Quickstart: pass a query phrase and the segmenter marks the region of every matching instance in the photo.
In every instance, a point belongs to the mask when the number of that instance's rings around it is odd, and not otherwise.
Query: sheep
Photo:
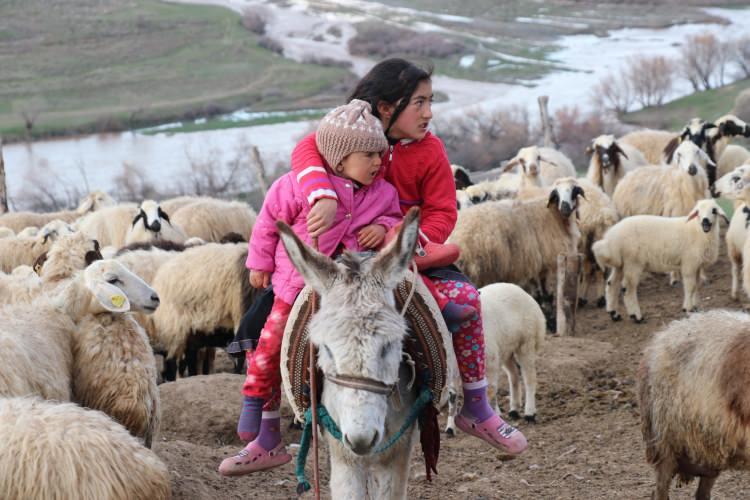
[[[638,373],[638,391],[642,435],[646,446],[646,460],[654,467],[656,483],[652,498],[656,500],[667,500],[672,479],[678,473],[680,483],[687,483],[696,477],[700,478],[695,498],[708,500],[713,485],[721,471],[729,469],[748,470],[746,446],[750,439],[750,423],[747,361],[750,350],[750,315],[726,310],[710,310],[670,324],[656,335],[645,349]]]
[[[7,227],[18,233],[28,226],[43,227],[49,222],[58,219],[69,223],[88,213],[97,211],[104,207],[115,205],[115,201],[105,193],[98,191],[93,191],[81,200],[79,205],[74,211],[62,211],[46,213],[22,212],[11,212],[0,215],[0,227]]]
[[[520,186],[520,174],[502,174],[498,179],[481,181],[464,189],[456,191],[457,203],[458,208],[461,209],[487,201],[494,201],[514,198]],[[509,183],[508,178],[512,176],[517,182]]]
[[[201,196],[180,196],[178,197],[172,198],[160,201],[159,203],[163,210],[164,210],[169,214],[174,214],[178,210],[184,206],[200,201],[213,200],[214,198],[207,197]]]
[[[637,296],[637,289],[642,272],[681,272],[684,282],[683,312],[693,311],[697,308],[699,272],[718,260],[720,237],[719,216],[729,221],[719,205],[712,199],[698,201],[688,217],[665,217],[646,215],[632,216],[620,221],[606,232],[603,239],[594,243],[592,248],[596,261],[602,269],[612,268],[606,284],[606,310],[615,322],[622,318],[617,312],[618,295],[622,288],[624,295],[624,301],[627,312],[635,322],[640,323],[643,319]]]
[[[622,217],[645,214],[669,216],[679,216],[688,214],[697,201],[709,197],[706,168],[713,165],[707,154],[691,142],[685,141],[678,146],[674,154],[673,163],[668,165],[639,167],[624,176],[616,186],[612,199],[618,212]]]
[[[745,270],[742,266],[744,259],[744,250],[747,239],[747,228],[750,221],[750,179],[750,165],[739,166],[731,172],[721,177],[716,183],[716,191],[723,197],[735,201],[735,210],[725,236],[727,251],[731,265],[732,282],[731,287],[731,297],[736,300],[737,296],[740,269],[743,269],[743,282],[747,281],[750,286],[750,276],[744,277]]]
[[[188,358],[188,366],[197,366],[197,350],[204,346],[226,345],[236,330],[243,315],[257,294],[249,285],[249,272],[245,265],[247,254],[247,243],[231,244],[207,243],[201,246],[189,248],[170,259],[158,269],[153,280],[153,286],[161,298],[161,305],[152,317],[155,335],[151,340],[155,348],[166,350],[168,359],[179,359],[184,353]],[[172,379],[173,373],[166,378]]]
[[[556,179],[564,177],[573,177],[577,176],[575,166],[563,153],[555,149],[546,147],[531,146],[520,149],[516,155],[503,166],[503,173],[519,165],[521,169],[521,188],[525,185],[546,186],[551,185]]]
[[[641,152],[649,164],[654,165],[658,165],[662,163],[664,158],[664,149],[671,140],[675,138],[675,134],[667,131],[648,129],[644,129],[631,132],[617,139],[618,144],[632,146]]]
[[[132,204],[122,204],[102,209],[87,216],[78,222],[78,229],[93,238],[97,239],[102,246],[111,246],[119,248],[128,243],[161,239],[172,239],[182,243],[185,239],[185,234],[174,226],[167,214],[155,201],[145,200],[139,206]]]
[[[211,199],[197,201],[184,206],[173,213],[172,218],[173,223],[181,227],[188,237],[199,237],[205,241],[218,242],[226,234],[232,232],[238,233],[249,239],[257,215],[247,204],[240,202],[233,202]]]
[[[577,210],[580,196],[584,196],[584,190],[571,178],[551,189],[548,198],[514,203],[503,201],[486,203],[459,211],[457,226],[448,240],[460,246],[462,251],[458,264],[471,280],[480,287],[494,282],[512,282],[523,286],[540,279],[543,293],[550,289],[547,285],[555,278],[557,266],[557,254],[562,253],[571,253],[576,251],[580,234],[575,215],[571,217]]]
[[[714,121],[715,128],[709,129],[707,133],[708,137],[706,148],[708,154],[712,161],[717,162],[722,156],[729,144],[729,140],[733,137],[739,136],[750,137],[750,124],[748,124],[736,116],[731,114],[727,114]]]
[[[717,162],[717,175],[721,177],[729,173],[739,166],[745,164],[750,163],[750,151],[741,146],[731,144],[727,146]]]
[[[597,300],[597,306],[601,307],[605,306],[604,289],[605,278],[601,270],[597,265],[592,250],[594,242],[600,240],[608,229],[619,221],[619,215],[612,201],[601,189],[586,178],[580,178],[576,181],[586,194],[579,200],[578,213],[578,225],[581,236],[579,241],[578,250],[583,256],[582,266],[580,278],[579,305],[584,305],[588,302],[590,291],[594,289],[594,296]],[[555,182],[564,182],[564,180],[559,180]]]
[[[510,404],[509,416],[514,419],[518,419],[522,389],[525,390],[524,405],[524,419],[528,422],[536,422],[536,357],[540,352],[546,336],[546,321],[541,309],[534,299],[519,287],[508,283],[495,283],[479,289],[484,332],[486,359],[486,376],[488,383],[488,400],[497,402],[496,396],[500,380],[500,367],[504,371],[508,379]],[[456,380],[453,385],[449,400],[449,413],[446,433],[455,434],[453,420],[456,413],[455,396]],[[523,389],[520,383],[523,378]]]
[[[56,220],[50,222],[42,228],[37,236],[30,238],[6,238],[0,239],[0,271],[7,273],[12,272],[15,267],[22,265],[33,265],[36,259],[50,248],[55,239],[62,235],[74,232],[71,226],[64,222]]]
[[[0,304],[10,304],[20,302],[30,302],[40,293],[42,284],[40,279],[31,267],[23,265],[15,268],[11,274],[0,273]]]
[[[59,238],[45,255],[38,272],[45,291],[50,294],[60,285],[65,283],[77,271],[82,270],[94,262],[102,259],[99,243],[79,231]]]
[[[82,405],[105,412],[126,427],[134,436],[142,438],[149,449],[158,428],[160,412],[155,358],[145,332],[128,311],[139,312],[153,312],[159,304],[159,297],[152,288],[118,262],[113,260],[100,260],[87,267],[69,286],[77,288],[82,301],[91,303],[87,314],[80,320],[72,338],[72,348],[74,360],[73,389],[75,399]]]
[[[15,233],[12,229],[3,227],[0,227],[0,239],[5,238],[16,237]]]
[[[625,174],[640,166],[648,165],[647,161],[641,152],[633,146],[626,144],[621,144],[611,135],[601,135],[592,140],[591,145],[587,147],[586,152],[591,158],[586,177],[594,184],[598,186],[611,198],[616,185]]]
[[[454,179],[457,190],[466,188],[467,187],[473,185],[468,170],[462,166],[454,164],[451,164],[451,168],[453,172]]]
[[[70,403],[55,403],[33,398],[1,398],[0,403],[0,440],[3,444],[3,450],[0,454],[0,497],[7,499],[39,499],[72,498],[84,500],[112,500],[135,499],[166,500],[171,497],[169,470],[155,453],[145,448],[120,425],[98,411],[87,410]]]

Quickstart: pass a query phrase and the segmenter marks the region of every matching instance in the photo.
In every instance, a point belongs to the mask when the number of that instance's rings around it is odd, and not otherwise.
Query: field
[[[256,110],[315,108],[328,106],[337,101],[353,76],[345,69],[296,63],[258,45],[259,36],[241,27],[239,16],[221,7],[183,6],[152,0],[74,0],[70,1],[17,0],[0,2],[0,133],[10,139],[24,135],[22,115],[37,116],[33,129],[35,135],[119,129],[191,116],[195,117],[250,105]]]
[[[602,309],[587,307],[579,311],[576,337],[549,336],[539,363],[538,424],[520,424],[531,445],[523,456],[508,461],[473,438],[462,435],[443,439],[437,475],[430,484],[425,480],[423,463],[417,449],[413,456],[408,498],[413,499],[649,499],[654,477],[646,462],[640,433],[635,374],[642,349],[655,332],[671,321],[681,318],[682,289],[669,287],[666,276],[652,276],[641,284],[639,296],[647,323],[635,324],[626,320],[615,324]],[[173,493],[176,499],[295,499],[293,462],[266,474],[230,479],[220,477],[215,470],[221,460],[240,448],[234,433],[243,376],[224,373],[185,379],[161,385],[163,411],[162,436],[155,445],[155,452],[166,462],[172,477]],[[700,288],[700,308],[741,308],[742,304],[729,299],[729,266],[725,252],[708,273],[709,283]],[[750,486],[750,474],[730,472],[721,474],[714,489],[714,499],[746,499]],[[696,482],[686,487],[672,489],[671,499],[693,499]],[[288,443],[299,442],[298,430],[284,435]],[[327,477],[327,456],[323,452],[323,478]]]
[[[351,87],[354,76],[346,69],[329,65],[296,63],[260,46],[261,37],[243,28],[236,13],[220,7],[172,4],[156,0],[70,0],[10,0],[0,3],[0,133],[8,142],[22,138],[129,129],[167,122],[214,116],[248,106],[254,111],[316,109],[331,107]],[[381,4],[318,0],[307,2],[310,10],[362,16],[371,23],[392,25],[417,32],[435,31],[463,47],[460,53],[433,59],[439,74],[474,80],[522,83],[562,68],[548,58],[558,36],[583,33],[606,34],[607,30],[626,26],[659,27],[675,23],[698,22],[711,18],[704,11],[671,2],[625,3],[606,4],[558,0],[551,2],[508,1],[499,9],[487,0],[464,2],[413,0],[389,0]],[[212,120],[196,125],[200,129],[225,127],[225,122]],[[732,7],[742,2],[721,0],[699,3]],[[25,124],[31,124],[30,135]]]

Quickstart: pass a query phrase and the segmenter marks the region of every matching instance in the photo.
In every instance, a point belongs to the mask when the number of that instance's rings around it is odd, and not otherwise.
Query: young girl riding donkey
[[[240,438],[250,443],[235,456],[224,459],[218,471],[225,476],[241,475],[278,466],[292,460],[281,439],[279,410],[281,389],[280,354],[283,332],[296,297],[305,285],[303,280],[290,261],[284,249],[275,222],[280,219],[291,226],[294,232],[309,245],[314,237],[306,230],[310,207],[305,192],[317,191],[315,184],[297,180],[303,176],[290,172],[276,181],[269,190],[251,235],[247,262],[252,286],[266,288],[271,282],[275,296],[272,308],[263,328],[256,349],[246,353],[247,375],[243,388],[244,400],[238,428]],[[324,157],[331,170],[320,172],[335,174],[325,180],[325,194],[338,200],[329,220],[334,227],[319,236],[319,251],[329,256],[335,256],[345,248],[354,251],[374,249],[382,245],[386,232],[402,220],[397,191],[378,174],[381,168],[381,155],[388,146],[380,121],[372,115],[370,106],[366,101],[354,100],[348,104],[336,108],[323,118],[311,145]]]
[[[457,218],[454,180],[445,149],[441,141],[427,130],[433,116],[431,106],[433,97],[430,73],[405,60],[393,58],[380,62],[360,81],[350,98],[369,102],[373,113],[382,123],[389,146],[382,158],[384,177],[397,188],[402,214],[415,204],[421,207],[420,231],[426,250],[444,254],[446,247],[441,247],[454,228]],[[486,389],[484,339],[478,290],[454,267],[426,270],[426,283],[437,300],[451,333],[463,383],[464,405],[455,423],[461,430],[511,454],[519,454],[527,448],[527,442],[522,433],[502,420],[494,411],[487,400]],[[312,207],[307,218],[307,228],[311,236],[325,235],[336,227],[336,217],[344,201],[335,188],[335,178],[329,177],[326,160],[317,152],[315,134],[311,134],[299,143],[292,155],[292,168],[301,190]]]

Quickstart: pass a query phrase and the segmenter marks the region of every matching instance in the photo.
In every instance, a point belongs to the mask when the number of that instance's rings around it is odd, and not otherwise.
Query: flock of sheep
[[[614,322],[622,319],[617,303],[622,295],[626,313],[638,324],[644,320],[636,293],[643,273],[669,273],[671,285],[681,279],[684,291],[683,312],[697,311],[699,282],[704,281],[706,268],[717,261],[720,249],[720,219],[729,223],[726,240],[732,268],[731,296],[737,299],[741,269],[743,288],[750,297],[750,244],[746,236],[750,220],[750,153],[743,146],[728,144],[732,137],[750,137],[750,125],[730,114],[711,122],[693,118],[679,134],[655,130],[640,130],[618,138],[606,134],[593,139],[587,151],[591,158],[586,177],[577,178],[571,161],[555,149],[534,146],[521,149],[502,169],[498,178],[472,184],[466,170],[454,165],[459,219],[451,240],[463,248],[459,265],[479,286],[500,282],[516,283],[535,296],[538,301],[503,309],[501,321],[487,323],[488,346],[498,342],[509,381],[512,411],[518,408],[518,370],[530,365],[527,345],[538,345],[536,327],[516,328],[518,317],[527,316],[526,325],[536,325],[528,309],[542,315],[540,307],[553,299],[558,254],[582,253],[583,263],[579,286],[579,304],[585,305],[593,289],[598,306],[604,306]],[[648,459],[657,472],[656,499],[666,499],[674,475],[684,480],[701,477],[697,498],[709,498],[711,488],[721,469],[750,468],[745,446],[750,436],[750,398],[744,394],[749,380],[743,367],[750,354],[750,315],[710,310],[675,323],[657,335],[646,351],[640,371],[642,424]],[[718,196],[734,201],[735,209],[731,222],[716,200]],[[522,374],[527,398],[535,396],[535,375]],[[482,302],[484,314],[492,314],[484,304],[496,295],[483,292],[496,284],[483,289]],[[527,402],[526,418],[533,421],[535,404]]]
[[[166,466],[149,449],[159,427],[159,380],[174,380],[178,371],[191,375],[212,371],[212,349],[227,344],[255,296],[248,281],[246,240],[255,221],[255,212],[244,203],[197,197],[119,204],[101,191],[89,194],[76,210],[42,214],[21,212],[0,214],[0,434],[13,459],[0,479],[0,497],[11,498],[75,496],[86,498],[169,498],[170,489]],[[501,367],[509,378],[511,417],[523,417],[535,421],[536,358],[551,323],[541,307],[553,300],[558,254],[583,253],[580,301],[595,300],[619,321],[618,300],[623,294],[626,313],[637,322],[644,320],[637,299],[637,285],[643,272],[669,273],[684,284],[684,311],[697,308],[697,289],[707,266],[718,260],[720,219],[727,216],[711,195],[734,199],[737,205],[726,236],[732,268],[732,297],[737,297],[740,279],[750,296],[750,255],[744,258],[750,207],[750,152],[727,142],[736,135],[750,136],[750,126],[730,114],[712,123],[694,119],[678,134],[651,130],[635,132],[617,139],[608,134],[593,139],[589,149],[591,160],[586,177],[577,178],[574,164],[556,149],[532,146],[520,150],[497,179],[471,185],[467,172],[455,166],[459,219],[451,240],[463,248],[459,265],[481,289],[491,396],[496,394]],[[750,347],[744,314],[711,311],[675,324],[660,334],[647,351],[642,368],[641,404],[649,460],[656,464],[661,492],[675,474],[708,476],[739,463],[733,447],[747,441],[750,401],[740,393],[744,383],[711,366]],[[698,379],[713,387],[711,406],[692,404]],[[727,328],[709,342],[694,341],[712,324],[712,335],[719,323]],[[448,427],[451,431],[456,399],[451,398]],[[712,480],[701,480],[701,491],[710,490]],[[676,410],[673,401],[683,402],[690,410]],[[61,440],[59,427],[73,438]],[[688,430],[712,428],[716,434]]]

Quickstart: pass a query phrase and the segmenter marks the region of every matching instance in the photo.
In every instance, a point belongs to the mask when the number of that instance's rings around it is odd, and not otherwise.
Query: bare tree
[[[611,110],[617,113],[626,113],[634,103],[633,92],[631,88],[630,83],[624,74],[609,74],[601,79],[598,84],[594,86],[591,97],[595,108]]]
[[[113,180],[116,198],[121,201],[135,201],[139,202],[145,199],[159,199],[165,197],[163,193],[158,192],[153,183],[149,180],[147,175],[143,169],[131,163],[123,162],[121,172],[115,176]]]
[[[733,60],[740,68],[745,78],[750,78],[750,36],[745,36],[735,41],[733,55]]]
[[[695,91],[712,89],[712,79],[719,66],[721,58],[720,56],[721,44],[713,34],[707,32],[702,34],[692,35],[687,36],[685,43],[681,50],[681,62],[682,74],[691,84]]]
[[[661,105],[672,89],[673,85],[673,63],[663,56],[648,57],[644,56],[634,56],[629,59],[629,64],[626,73],[634,99],[643,107]]]
[[[585,152],[586,147],[590,145],[591,139],[605,133],[615,133],[614,126],[604,121],[603,113],[596,111],[584,114],[578,106],[569,107],[565,106],[556,110],[554,115],[555,119],[559,149],[572,160],[575,165],[580,167],[587,164],[589,160]]]

